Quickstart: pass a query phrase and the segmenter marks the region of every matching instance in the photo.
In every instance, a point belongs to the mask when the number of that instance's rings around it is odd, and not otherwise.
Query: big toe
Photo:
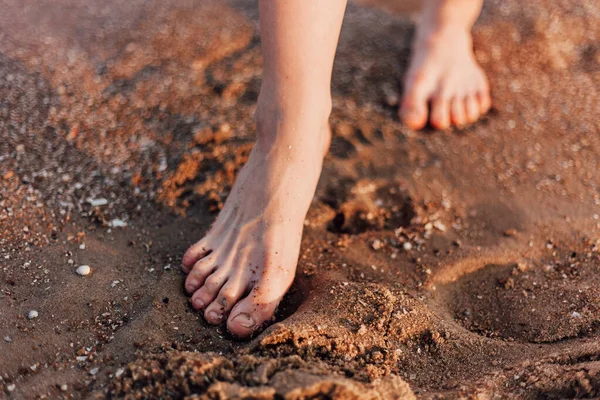
[[[409,100],[404,102],[400,110],[400,118],[405,125],[409,128],[413,130],[417,130],[421,129],[426,125],[427,119],[427,107],[426,102],[418,102],[415,100]]]
[[[262,302],[255,296],[251,294],[236,305],[231,312],[227,322],[227,328],[230,333],[240,338],[247,338],[262,328],[266,322],[270,321],[273,317],[276,309],[282,297],[266,302]]]
[[[416,76],[409,76],[406,85],[406,90],[399,112],[400,119],[408,128],[415,130],[421,129],[427,124],[428,108],[428,98],[429,88],[431,81],[428,79],[426,74],[420,74]]]

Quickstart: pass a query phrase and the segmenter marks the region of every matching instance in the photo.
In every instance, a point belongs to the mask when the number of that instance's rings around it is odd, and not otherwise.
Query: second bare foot
[[[441,28],[423,26],[414,44],[412,60],[405,82],[404,97],[399,111],[401,120],[410,128],[415,130],[422,129],[429,122],[437,129],[446,129],[453,125],[461,127],[474,122],[489,110],[491,104],[490,91],[486,76],[476,61],[472,49],[471,33],[461,27],[449,26]]]

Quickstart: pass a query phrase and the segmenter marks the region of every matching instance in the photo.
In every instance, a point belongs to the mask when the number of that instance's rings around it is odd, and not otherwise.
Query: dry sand
[[[476,55],[491,79],[495,109],[469,130],[410,132],[401,126],[394,112],[408,58],[413,23],[383,10],[349,5],[334,74],[333,144],[309,215],[295,284],[272,326],[249,342],[233,341],[222,328],[209,327],[187,302],[179,266],[181,253],[207,230],[250,149],[254,132],[251,118],[260,83],[261,63],[254,2],[132,0],[128,1],[1,0],[0,23],[0,397],[15,398],[260,398],[264,399],[351,398],[555,398],[600,396],[600,165],[600,44],[600,3],[594,0],[489,1],[475,30]],[[82,277],[75,272],[79,265],[90,265],[93,273]],[[26,318],[35,309],[38,318]]]

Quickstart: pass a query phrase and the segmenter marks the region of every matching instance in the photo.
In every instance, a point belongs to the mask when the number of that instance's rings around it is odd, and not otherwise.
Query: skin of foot
[[[422,17],[413,45],[413,55],[405,81],[403,100],[399,112],[401,120],[410,128],[416,130],[421,129],[429,122],[435,128],[444,130],[453,125],[459,127],[473,123],[490,109],[491,105],[490,89],[485,74],[475,59],[472,47],[471,27],[478,15],[481,8],[480,2],[471,0],[426,0]]]
[[[248,338],[272,320],[278,304],[293,282],[298,258],[305,217],[313,197],[321,171],[323,159],[331,141],[328,120],[332,108],[330,88],[334,57],[347,0],[329,0],[325,2],[300,0],[259,0],[261,47],[263,55],[263,79],[256,109],[257,141],[244,168],[240,171],[226,202],[210,231],[184,254],[182,265],[187,275],[185,286],[194,309],[202,311],[206,321],[215,325],[225,323],[229,332],[241,338]]]
[[[320,174],[323,158],[329,146],[330,136],[327,118],[329,113],[295,112],[290,115],[272,110],[268,112],[257,111],[258,140],[250,155],[247,163],[240,172],[225,204],[211,229],[202,240],[190,247],[183,259],[183,270],[188,273],[184,288],[191,296],[192,308],[202,311],[207,322],[216,326],[226,321],[228,331],[237,337],[246,338],[259,330],[272,319],[278,305],[294,280],[305,216],[313,197]],[[312,132],[305,136],[301,132]]]

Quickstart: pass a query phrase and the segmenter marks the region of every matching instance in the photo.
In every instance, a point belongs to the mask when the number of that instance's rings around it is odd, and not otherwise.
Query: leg
[[[256,110],[257,140],[246,165],[240,172],[222,211],[208,234],[185,253],[182,266],[188,274],[185,285],[195,309],[204,310],[205,319],[211,324],[219,324],[227,318],[227,329],[238,337],[248,337],[272,318],[277,306],[294,279],[305,216],[314,194],[330,139],[328,120],[331,109],[330,85],[334,57],[345,8],[346,0],[260,0],[259,5],[264,66],[264,76]]]
[[[480,12],[483,0],[425,0],[422,20],[418,27],[413,47],[413,56],[406,80],[404,97],[400,110],[400,117],[406,125],[413,129],[422,129],[428,120],[428,104],[432,105],[429,119],[432,125],[439,129],[447,129],[451,124],[461,126],[474,122],[491,107],[491,102],[487,80],[483,72],[475,60],[472,47],[471,29]]]

